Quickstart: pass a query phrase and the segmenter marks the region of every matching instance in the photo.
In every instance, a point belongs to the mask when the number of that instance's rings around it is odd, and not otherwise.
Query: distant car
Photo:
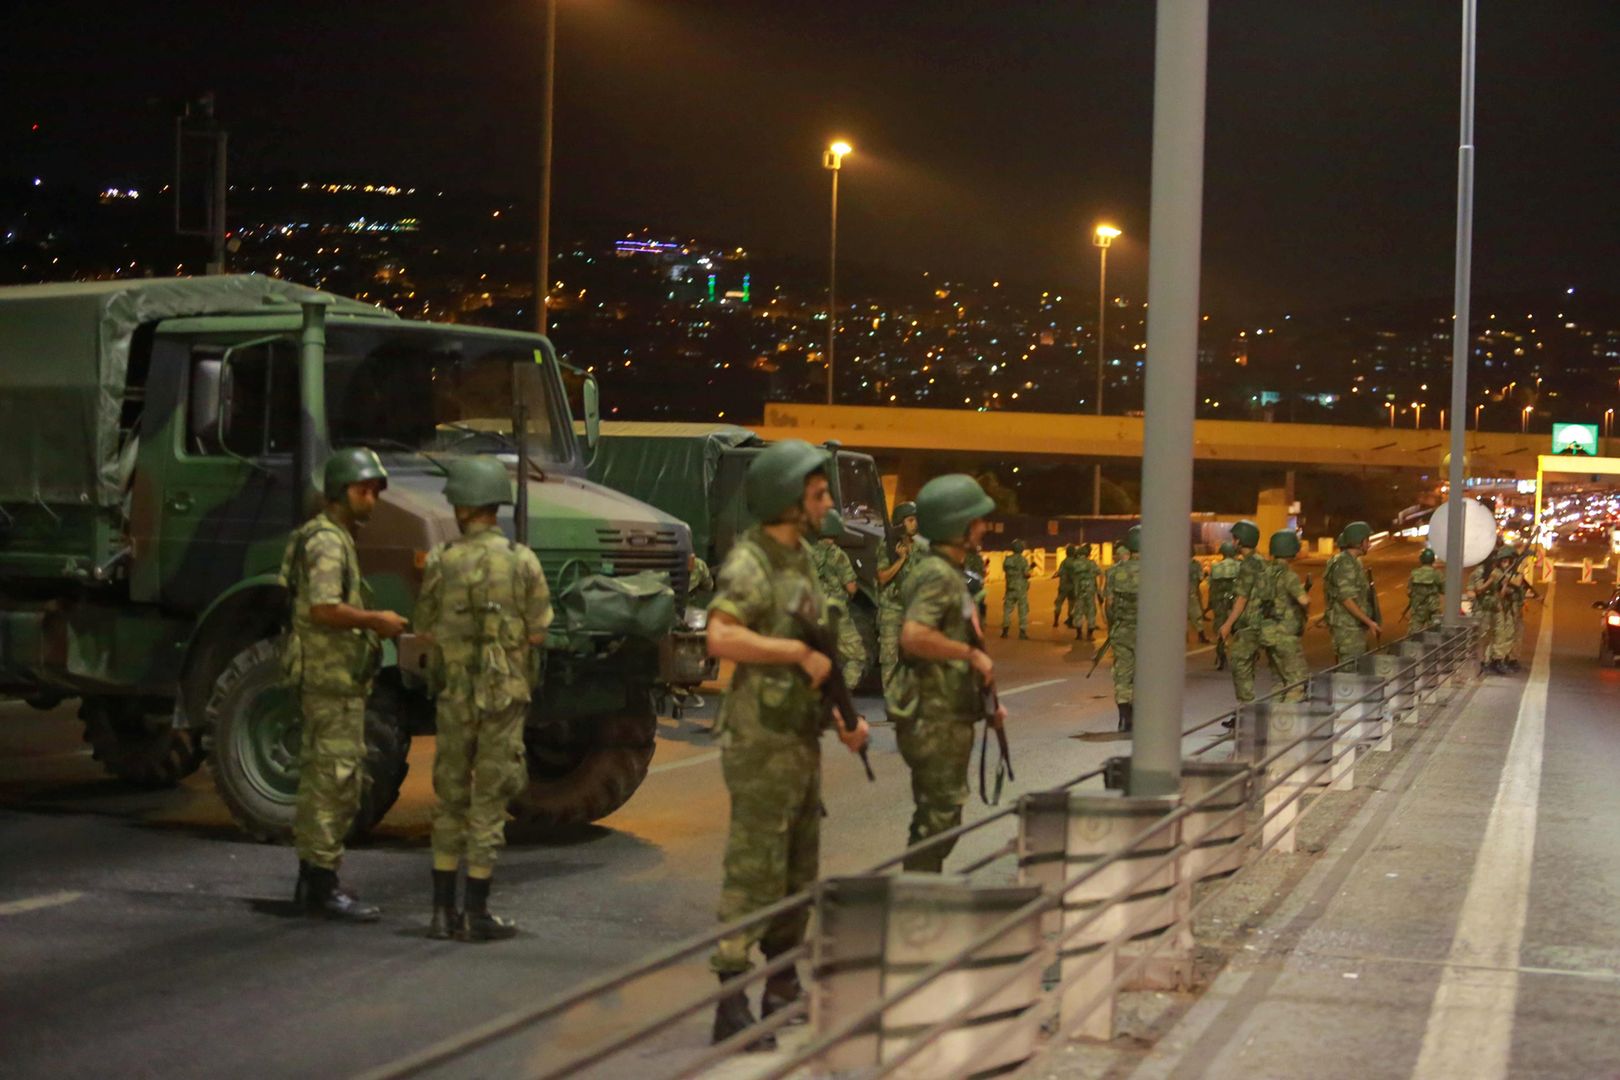
[[[1593,607],[1602,613],[1598,655],[1600,662],[1606,665],[1620,666],[1620,590],[1616,590],[1607,601],[1593,601]]]

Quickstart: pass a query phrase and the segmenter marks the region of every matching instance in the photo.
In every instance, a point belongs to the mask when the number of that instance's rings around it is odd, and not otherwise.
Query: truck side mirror
[[[583,386],[583,405],[586,441],[587,448],[594,452],[599,442],[601,425],[599,391],[598,385],[594,377],[587,377]]]
[[[192,366],[188,423],[194,450],[206,453],[218,453],[224,442],[224,418],[229,412],[227,367],[222,359],[207,359],[195,362]]]

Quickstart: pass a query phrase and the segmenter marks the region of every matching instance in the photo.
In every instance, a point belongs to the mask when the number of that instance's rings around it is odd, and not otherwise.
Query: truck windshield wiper
[[[344,440],[347,445],[363,445],[374,448],[378,447],[397,450],[424,458],[442,475],[448,476],[448,469],[444,464],[430,453],[403,441],[384,437]]]

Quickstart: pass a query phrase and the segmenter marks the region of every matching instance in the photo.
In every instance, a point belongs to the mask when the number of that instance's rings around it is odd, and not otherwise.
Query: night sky
[[[826,182],[819,151],[836,134],[856,144],[843,176],[842,254],[908,274],[963,275],[1088,294],[1096,285],[1089,225],[1104,215],[1126,230],[1109,258],[1114,291],[1140,294],[1146,272],[1153,5],[1149,0],[891,0],[561,0],[556,212],[562,237],[617,221],[816,259],[825,248]],[[61,0],[16,5],[7,13],[9,88],[0,98],[6,145],[34,140],[26,160],[73,183],[98,184],[138,177],[167,179],[173,102],[212,88],[231,131],[234,178],[275,174],[436,186],[526,199],[536,183],[541,15],[540,0],[121,4]],[[1374,300],[1450,296],[1460,2],[1443,0],[1214,0],[1211,26],[1204,284],[1207,306],[1237,315],[1318,309]],[[1476,286],[1480,291],[1613,287],[1620,246],[1619,13],[1613,0],[1483,0],[1481,21]]]

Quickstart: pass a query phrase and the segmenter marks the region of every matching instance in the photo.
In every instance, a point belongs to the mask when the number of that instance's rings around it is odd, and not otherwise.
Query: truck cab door
[[[145,566],[138,568],[135,585],[150,598],[179,611],[198,612],[227,588],[250,575],[276,571],[294,516],[293,452],[298,436],[298,374],[296,345],[283,339],[242,347],[218,335],[160,336],[154,346],[154,364],[170,372],[171,407],[147,411],[151,430],[143,430],[137,499],[147,536],[136,536]]]

